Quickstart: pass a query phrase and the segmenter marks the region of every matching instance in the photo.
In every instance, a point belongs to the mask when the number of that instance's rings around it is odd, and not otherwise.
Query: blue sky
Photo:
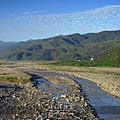
[[[116,30],[120,29],[120,0],[0,0],[0,40],[7,41],[22,41],[30,39],[39,39],[46,38],[62,34],[65,35],[69,34],[78,33],[84,34],[90,32],[99,32],[105,30]]]

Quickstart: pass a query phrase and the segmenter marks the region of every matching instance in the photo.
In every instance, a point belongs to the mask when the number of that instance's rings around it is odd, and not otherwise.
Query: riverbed
[[[19,83],[14,83],[2,82],[1,80],[0,95],[0,118],[6,120],[11,119],[9,120],[25,119],[46,120],[85,120],[83,119],[90,120],[99,120],[95,111],[90,104],[89,100],[85,97],[85,95],[81,90],[81,86],[79,85],[74,81],[64,76],[60,76],[49,74],[44,74],[36,73],[36,71],[29,71],[29,74],[31,74],[33,78],[33,84],[29,83],[24,85]]]
[[[90,105],[94,108],[98,116],[101,120],[120,120],[120,99],[118,98],[116,98],[104,92],[94,83],[85,79],[80,78],[73,76],[72,76],[65,74],[53,72],[42,72],[32,71],[32,73],[44,76],[45,75],[59,76],[66,77],[78,83],[82,88],[82,92],[84,92],[86,96],[90,101]]]

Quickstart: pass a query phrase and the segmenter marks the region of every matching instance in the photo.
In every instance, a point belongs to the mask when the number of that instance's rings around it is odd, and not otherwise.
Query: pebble
[[[84,96],[84,94],[80,92],[80,88],[79,88],[74,85],[75,86],[70,86],[70,89],[62,92],[66,94],[62,94],[58,97],[54,97],[54,99],[52,94],[45,91],[39,90],[38,90],[34,87],[30,86],[27,84],[28,85],[23,87],[26,89],[22,89],[18,91],[13,89],[12,88],[7,91],[9,92],[4,93],[0,88],[0,96],[4,96],[3,95],[3,92],[6,97],[11,93],[12,94],[10,98],[3,101],[3,102],[4,103],[0,102],[0,105],[7,103],[6,106],[7,106],[9,102],[11,106],[11,111],[13,108],[15,113],[14,115],[12,110],[10,114],[11,115],[5,117],[11,117],[8,119],[28,119],[43,120],[62,119],[67,119],[71,120],[78,119],[85,119],[87,120],[88,116],[92,120],[93,118],[97,120],[98,120],[97,116],[96,116],[94,111],[89,105],[89,100],[87,100]],[[58,99],[58,101],[61,99],[65,99],[66,102],[57,102]],[[14,87],[19,87],[18,85],[14,85]],[[64,78],[60,79],[63,80],[63,79]],[[1,98],[4,99],[3,97]],[[4,118],[4,116],[2,117]]]

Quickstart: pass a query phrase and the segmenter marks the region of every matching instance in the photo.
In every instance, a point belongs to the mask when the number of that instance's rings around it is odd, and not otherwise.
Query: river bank
[[[113,95],[112,96],[120,98],[120,68],[114,68],[98,67],[81,67],[65,66],[58,66],[60,67],[56,66],[50,66],[49,68],[54,71],[57,71],[61,73],[65,73],[71,75],[81,78],[83,78],[91,81],[97,84],[101,89],[109,94]]]
[[[56,90],[57,91],[58,90],[62,93],[57,97],[53,96],[50,92],[47,92],[43,90],[35,88],[31,83],[29,83],[25,85],[21,84],[17,84],[9,82],[0,82],[0,118],[7,120],[9,119],[12,120],[21,119],[25,119],[46,120],[74,120],[85,119],[98,120],[98,119],[95,112],[91,106],[89,101],[80,90],[80,86],[75,82],[65,77],[51,76],[44,76],[45,78],[46,79],[55,84],[69,88],[70,89],[65,89],[59,90],[61,89],[56,89],[53,87],[48,86],[50,85],[46,85],[48,89]]]
[[[91,81],[96,83],[101,89],[109,94],[113,95],[112,96],[120,98],[120,75],[108,74],[103,74],[105,75],[101,74],[89,73],[69,73],[70,75],[74,75],[81,78],[84,78]]]
[[[32,70],[55,71],[70,74],[68,75],[73,75],[77,77],[84,78],[91,81],[96,83],[101,89],[109,94],[114,95],[112,96],[120,98],[120,68],[116,68],[98,67],[82,67],[64,66],[59,66],[47,65],[43,62],[44,63],[36,61],[35,62],[29,61],[11,62],[5,62],[3,61],[0,66],[0,72],[1,70],[0,76],[1,78],[1,76],[6,78],[6,76],[10,77],[13,76],[19,78],[18,81],[18,82],[22,79],[23,79],[22,81],[27,83],[30,79],[30,76],[28,76],[20,72],[22,70],[29,69],[27,70]]]

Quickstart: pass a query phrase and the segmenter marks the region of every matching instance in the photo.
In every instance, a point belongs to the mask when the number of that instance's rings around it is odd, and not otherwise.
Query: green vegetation
[[[4,76],[0,76],[0,81],[11,82],[18,83],[27,84],[25,83],[31,82],[31,78],[22,78],[16,77]]]
[[[61,62],[50,63],[53,65],[68,66],[74,66],[89,67],[120,67],[120,63],[118,63],[118,62],[111,59],[104,59],[106,60],[101,60],[87,61],[59,61]]]
[[[0,62],[0,65],[13,65],[15,63],[10,63],[4,62]]]
[[[21,72],[19,69],[15,69],[16,65],[17,67],[17,63],[14,62],[2,61],[0,63],[0,81],[10,82],[19,83],[25,84],[32,81],[30,80],[32,79],[31,76],[26,73]],[[18,64],[19,65],[19,62]]]
[[[54,65],[67,66],[75,66],[90,67],[104,67],[102,66],[107,67],[120,67],[120,51],[119,53],[120,49],[119,47],[116,48],[112,48],[112,49],[107,51],[96,59],[91,61],[90,60],[86,61],[88,60],[84,61],[59,61],[54,63],[50,63]]]
[[[70,61],[75,60],[73,61],[80,60],[90,60],[90,58],[98,58],[100,55],[109,50],[112,48],[115,48],[120,46],[120,30],[116,31],[105,31],[98,33],[92,33],[81,35],[79,34],[75,34],[63,36],[58,36],[46,39],[40,40],[32,40],[24,42],[12,43],[6,43],[7,49],[4,45],[4,41],[0,46],[0,59],[5,60],[35,60],[54,61],[59,60],[57,61],[62,61],[62,60],[66,61]],[[85,63],[80,63],[83,64]]]

